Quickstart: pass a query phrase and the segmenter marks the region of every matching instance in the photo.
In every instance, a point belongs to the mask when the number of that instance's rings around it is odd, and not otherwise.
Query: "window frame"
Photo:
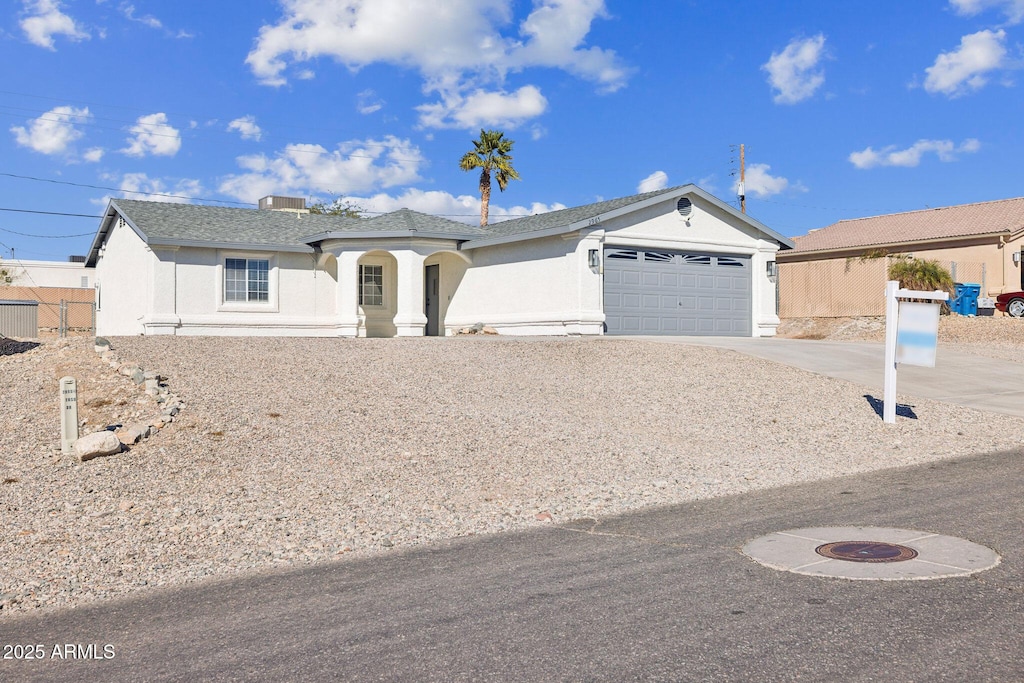
[[[216,310],[222,312],[279,312],[278,288],[279,272],[278,255],[256,252],[220,251],[218,255],[217,265],[216,302]],[[245,299],[228,299],[228,291],[229,261],[245,261]],[[266,262],[265,278],[262,282],[266,295],[266,299],[251,298],[250,262]],[[255,293],[259,293],[259,279],[257,279]]]
[[[246,303],[265,304],[270,302],[269,282],[270,278],[270,259],[262,258],[225,257],[223,300],[225,304],[239,304]],[[229,277],[240,272],[244,273],[244,279]],[[241,290],[229,286],[229,284],[242,284]],[[233,298],[233,295],[244,294],[244,298]],[[236,262],[235,268],[231,266],[231,262]],[[237,263],[241,263],[242,267],[238,268]]]
[[[362,307],[377,310],[384,309],[387,305],[387,299],[384,280],[385,274],[384,264],[360,263],[357,270],[357,304]],[[369,295],[375,298],[379,298],[379,302],[373,303],[367,301],[367,288],[375,285],[378,287],[378,291]],[[377,281],[367,280],[367,276]]]

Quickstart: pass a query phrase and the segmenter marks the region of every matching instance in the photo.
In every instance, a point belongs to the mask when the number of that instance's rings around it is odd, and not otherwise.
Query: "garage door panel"
[[[621,308],[627,310],[640,308],[641,298],[640,294],[631,292],[622,293],[622,301]]]
[[[656,313],[661,310],[661,297],[656,294],[646,294],[642,296],[642,307],[648,311],[652,311]]]
[[[605,253],[604,280],[606,325],[608,334],[742,335],[749,336],[751,328],[751,259],[746,256],[720,256],[679,252],[628,250],[608,248]],[[613,253],[627,255],[619,258],[613,257]]]

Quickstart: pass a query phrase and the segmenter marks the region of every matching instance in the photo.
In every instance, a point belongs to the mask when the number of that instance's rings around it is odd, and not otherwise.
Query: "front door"
[[[425,314],[427,319],[426,330],[426,336],[440,336],[440,305],[439,282],[439,265],[428,265],[425,269]]]

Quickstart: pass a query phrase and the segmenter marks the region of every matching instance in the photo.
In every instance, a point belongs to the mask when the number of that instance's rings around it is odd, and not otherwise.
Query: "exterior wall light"
[[[600,267],[600,257],[598,249],[590,249],[588,253],[588,262],[590,267],[595,268]]]
[[[777,266],[777,262],[773,261],[768,261],[766,264],[766,273],[768,277],[776,277],[778,273]]]
[[[1015,264],[1019,264],[1021,261],[1021,253],[1022,252],[1018,251],[1013,253],[1012,259]]]

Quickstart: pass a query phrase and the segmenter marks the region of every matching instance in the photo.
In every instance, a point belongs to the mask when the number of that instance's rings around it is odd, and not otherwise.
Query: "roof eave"
[[[688,184],[661,194],[602,213],[591,215],[571,223],[540,230],[470,240],[463,245],[463,249],[472,249],[480,247],[495,246],[514,242],[568,234],[590,227],[594,227],[606,220],[610,220],[664,201],[668,197],[680,196],[688,194],[693,194],[710,203],[772,238],[788,249],[794,248],[795,243],[756,220],[734,209],[727,204],[693,184]],[[596,216],[598,223],[593,222]]]
[[[90,248],[86,261],[86,267],[95,267],[101,249],[111,229],[112,222],[115,216],[120,215],[142,241],[150,244],[148,236],[133,222],[117,204],[112,198],[108,203],[107,208]]]
[[[334,239],[341,240],[392,239],[401,238],[440,239],[450,241],[464,242],[472,239],[473,235],[411,230],[403,231],[370,231],[348,232],[344,231],[324,232],[300,238],[303,243],[310,244]]]
[[[815,255],[891,247],[911,247],[945,242],[987,238],[1016,234],[1012,231],[1008,229],[1000,231],[917,240],[908,240],[896,242],[883,242],[844,246],[821,249],[802,250],[798,248],[791,252],[791,256]],[[1018,229],[1017,233],[1022,232]]]
[[[238,242],[196,240],[173,238],[150,238],[147,243],[152,247],[192,247],[207,248],[230,249],[244,251],[274,251],[300,253],[313,253],[313,248],[306,244],[266,243]]]

